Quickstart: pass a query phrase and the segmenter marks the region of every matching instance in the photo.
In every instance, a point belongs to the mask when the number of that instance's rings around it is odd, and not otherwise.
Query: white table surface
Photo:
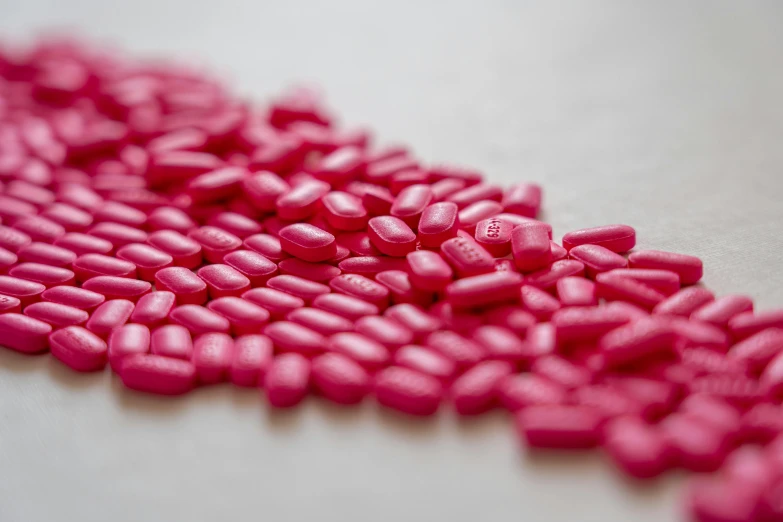
[[[192,58],[234,78],[237,88],[261,101],[292,82],[317,81],[347,123],[372,125],[384,142],[408,142],[425,160],[454,162],[482,168],[493,182],[535,180],[545,187],[545,216],[559,236],[570,229],[619,222],[635,225],[641,246],[701,255],[706,265],[705,282],[718,293],[747,292],[763,307],[782,305],[783,157],[783,4],[776,2],[691,1],[638,2],[416,1],[192,1],[0,0],[0,35],[22,37],[46,27],[63,26],[140,52]],[[202,389],[182,399],[168,400],[126,392],[110,374],[75,375],[47,356],[28,358],[0,349],[0,522],[275,521],[447,521],[658,522],[678,519],[680,477],[671,475],[646,488],[626,484],[599,455],[525,455],[503,413],[461,422],[446,410],[433,421],[412,421],[368,405],[355,409],[338,408],[312,399],[292,413],[270,413],[255,392],[223,387]]]

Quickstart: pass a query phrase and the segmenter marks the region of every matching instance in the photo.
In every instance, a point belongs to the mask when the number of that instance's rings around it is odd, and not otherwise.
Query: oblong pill
[[[148,238],[147,243],[153,247],[173,257],[173,265],[191,269],[201,266],[202,261],[202,246],[194,240],[174,230],[160,230],[150,234]]]
[[[253,174],[242,181],[242,191],[245,197],[258,209],[264,212],[270,212],[276,210],[276,202],[278,198],[290,190],[290,186],[281,178],[277,174],[267,171],[261,171]]]
[[[783,350],[783,329],[777,328],[770,328],[753,335],[733,345],[727,355],[729,359],[745,362],[753,373],[760,374],[775,357],[779,353]]]
[[[115,249],[131,243],[142,243],[148,240],[148,236],[146,232],[137,228],[112,222],[103,222],[95,225],[89,230],[88,235],[107,241],[112,244]]]
[[[447,299],[455,306],[463,308],[471,308],[518,300],[523,278],[521,274],[509,272],[492,272],[463,278],[449,284],[445,290]]]
[[[502,204],[505,211],[527,217],[536,218],[541,204],[542,196],[542,190],[540,186],[532,183],[520,183],[510,187],[503,192]]]
[[[414,304],[406,303],[400,303],[389,308],[384,312],[384,316],[395,321],[413,333],[415,339],[420,339],[433,332],[442,328],[443,324],[440,318],[429,313],[419,306]]]
[[[32,243],[32,240],[28,234],[4,225],[0,225],[0,247],[4,248],[17,254],[21,248]]]
[[[0,338],[2,338],[2,346],[16,351],[21,353],[32,354],[44,352],[49,349],[49,335],[52,331],[52,326],[45,322],[17,313],[5,313],[0,316]]]
[[[519,432],[528,446],[538,448],[567,449],[582,449],[596,447],[600,441],[600,427],[604,420],[604,416],[592,407],[573,405],[535,405],[524,409],[517,414],[516,424]]]
[[[131,321],[145,325],[152,329],[165,324],[168,320],[169,313],[176,304],[176,295],[172,292],[161,289],[143,296],[138,301],[131,315]]]
[[[151,338],[150,350],[152,354],[173,358],[185,360],[191,360],[193,349],[193,345],[190,332],[184,327],[180,325],[164,325],[152,331]]]
[[[206,284],[210,298],[215,299],[228,296],[238,296],[250,289],[250,280],[238,271],[228,265],[222,264],[213,264],[205,266],[198,270],[197,274]]]
[[[375,280],[389,290],[392,303],[411,303],[426,306],[432,303],[433,297],[432,292],[423,291],[416,288],[411,284],[408,273],[401,270],[386,270],[375,275]]]
[[[77,281],[83,282],[91,278],[103,275],[132,278],[136,279],[136,265],[131,262],[101,254],[90,253],[79,256],[73,263],[73,268]]]
[[[525,337],[529,328],[533,326],[536,322],[536,318],[519,306],[511,305],[507,305],[490,309],[482,315],[486,324],[501,326],[512,331],[521,337]]]
[[[367,211],[364,207],[360,198],[347,192],[333,191],[321,197],[324,210],[324,215],[330,226],[338,230],[352,231],[365,230],[369,216]]]
[[[642,250],[633,252],[628,256],[629,266],[633,268],[660,269],[669,270],[678,274],[683,285],[689,285],[694,284],[700,280],[703,274],[703,265],[701,260],[694,256],[669,252],[653,250]]]
[[[250,301],[233,296],[226,296],[210,301],[207,305],[208,309],[219,314],[229,320],[231,327],[231,333],[237,336],[260,333],[264,325],[269,321],[270,313],[265,309]]]
[[[56,329],[71,326],[83,326],[89,318],[89,314],[85,311],[68,305],[50,302],[37,302],[25,307],[24,314],[30,317],[46,322]]]
[[[331,292],[329,287],[323,284],[298,277],[289,275],[280,275],[274,277],[267,281],[267,287],[273,289],[288,293],[301,299],[309,304],[317,296]]]
[[[391,356],[388,349],[382,344],[361,334],[350,332],[344,332],[331,335],[328,342],[327,350],[339,353],[350,358],[369,371],[373,372],[387,366]]]
[[[114,247],[110,241],[94,236],[76,232],[69,232],[52,243],[58,247],[74,252],[77,256],[88,253],[110,254]]]
[[[245,292],[241,297],[262,307],[269,311],[274,319],[281,319],[292,310],[306,305],[304,300],[288,293],[270,288],[257,288]]]
[[[392,270],[407,270],[407,263],[405,259],[380,255],[382,256],[362,256],[349,258],[342,261],[338,264],[338,268],[343,272],[363,275],[367,277],[372,277],[381,272]]]
[[[338,243],[348,249],[354,256],[379,256],[382,254],[373,246],[368,234],[365,232],[350,232],[340,234],[337,238]]]
[[[21,302],[18,298],[4,295],[0,294],[0,314],[13,313],[21,313],[22,309],[21,306]]]
[[[697,309],[714,300],[715,296],[711,291],[705,288],[695,287],[684,288],[657,304],[653,310],[653,314],[669,315],[689,316]]]
[[[120,373],[124,385],[133,390],[164,395],[179,395],[189,392],[196,386],[196,373],[194,365],[188,361],[150,354],[133,354],[124,359]]]
[[[107,362],[108,347],[105,341],[90,331],[80,326],[69,326],[52,333],[49,337],[50,350],[53,356],[74,370],[81,372],[89,372],[102,370]]]
[[[0,294],[5,295],[19,299],[23,308],[32,303],[39,301],[43,292],[48,288],[40,283],[5,275],[0,275]]]
[[[416,236],[409,226],[405,222],[398,218],[391,216],[378,216],[369,220],[368,225],[368,235],[374,247],[384,254],[395,257],[403,257],[408,253],[415,250],[416,242]]]
[[[404,326],[397,322],[388,318],[376,316],[368,316],[358,319],[355,323],[355,330],[359,333],[376,341],[391,349],[396,349],[407,344],[411,344],[414,340],[414,336],[413,332]]]
[[[13,267],[9,272],[10,276],[42,284],[48,288],[62,285],[69,286],[75,284],[75,274],[69,269],[34,263],[21,263]]]
[[[108,343],[108,361],[113,371],[119,373],[124,359],[131,355],[149,353],[151,336],[149,328],[141,324],[126,324],[112,331]]]
[[[669,322],[652,317],[651,318],[638,320],[617,328],[601,337],[598,343],[598,348],[604,354],[607,366],[614,368],[626,365],[651,356],[672,354],[675,337],[675,333]]]
[[[557,296],[563,307],[574,306],[593,306],[598,304],[598,300],[596,292],[596,284],[587,279],[579,277],[566,277],[559,280],[556,285]]]
[[[440,202],[429,205],[422,212],[418,225],[418,239],[424,247],[435,248],[439,247],[443,242],[456,236],[459,229],[459,221],[458,214],[459,210],[456,204],[451,202]]]
[[[235,385],[247,387],[255,387],[263,384],[264,377],[273,360],[273,344],[269,338],[260,334],[258,335],[246,335],[238,337],[234,340],[234,351],[229,371],[229,380]]]
[[[359,403],[369,392],[371,388],[371,380],[366,370],[348,357],[335,353],[327,353],[315,358],[312,363],[312,371],[311,378],[314,389],[322,396],[339,404],[350,405]]]
[[[361,198],[363,207],[367,210],[369,215],[374,216],[388,215],[395,198],[387,188],[380,186],[370,185],[364,188]]]
[[[229,335],[222,333],[207,333],[197,338],[194,343],[191,361],[196,369],[197,379],[200,384],[216,384],[227,380],[229,368],[233,357],[234,343]]]
[[[585,269],[584,265],[578,261],[565,259],[553,262],[550,266],[534,272],[530,273],[525,276],[525,284],[548,290],[554,289],[561,278],[572,277],[580,277],[584,275]]]
[[[728,324],[729,330],[734,339],[741,340],[769,328],[779,328],[783,329],[783,309],[777,309],[758,312],[744,312],[733,317]]]
[[[498,395],[497,391],[499,383],[514,372],[511,365],[502,361],[483,361],[467,371],[453,382],[451,389],[451,394],[455,409],[460,415],[476,415],[487,411],[498,405]]]
[[[239,249],[242,245],[242,240],[236,236],[219,228],[208,226],[204,226],[189,233],[188,237],[200,244],[203,252],[204,259],[211,263],[222,263],[224,256],[230,252]]]
[[[423,212],[430,204],[433,198],[432,190],[428,185],[420,184],[415,184],[404,188],[396,197],[390,210],[390,214],[395,217],[402,219],[407,225],[413,229],[417,228]]]
[[[169,313],[169,318],[172,323],[183,326],[189,330],[192,335],[196,336],[212,332],[229,333],[230,329],[230,324],[228,320],[222,316],[202,306],[191,304],[185,304],[177,307]]]
[[[515,333],[508,329],[503,327],[492,325],[484,325],[475,329],[472,334],[472,339],[483,347],[487,359],[506,361],[517,367],[523,364],[527,365],[534,356],[530,349],[530,345],[518,337]]]
[[[570,343],[589,342],[597,339],[603,335],[629,322],[630,318],[626,314],[612,310],[608,307],[586,307],[584,308],[565,308],[557,311],[553,314],[551,322],[555,329],[558,341],[562,343]]]
[[[73,263],[77,256],[75,253],[65,248],[39,242],[35,242],[20,248],[17,255],[19,260],[25,262],[33,262],[53,266],[67,268]]]
[[[252,287],[260,286],[278,273],[278,268],[276,264],[263,255],[251,250],[237,250],[227,254],[223,257],[223,262],[243,275],[249,280]]]
[[[321,198],[329,192],[331,188],[329,184],[318,180],[312,179],[299,184],[277,198],[276,203],[277,216],[281,219],[292,221],[297,221],[305,219],[311,216],[317,211]]]
[[[497,390],[498,400],[503,407],[511,412],[515,412],[530,406],[543,405],[557,405],[564,404],[567,399],[567,391],[561,386],[535,374],[528,373],[507,376],[498,382]]]
[[[358,274],[343,274],[332,279],[329,283],[329,287],[336,292],[341,293],[367,301],[382,310],[388,306],[390,292],[388,288],[370,279]]]
[[[312,263],[295,258],[291,258],[280,261],[279,268],[282,273],[286,275],[291,275],[317,282],[325,282],[341,274],[341,269],[332,265],[325,263]]]
[[[13,223],[13,228],[26,234],[34,241],[38,241],[46,243],[52,243],[66,234],[65,228],[61,225],[55,222],[40,216],[34,215],[30,215],[17,220]]]
[[[443,290],[452,281],[453,275],[453,271],[446,261],[436,252],[424,250],[418,250],[408,254],[406,257],[410,272],[410,281],[416,288],[431,292],[437,292]]]
[[[325,261],[335,256],[337,252],[337,243],[335,238],[332,234],[312,225],[305,223],[296,223],[285,227],[280,230],[279,238],[283,251],[302,260],[312,262],[318,262]]]
[[[511,253],[511,235],[514,228],[512,224],[493,217],[481,220],[476,224],[474,236],[477,243],[486,249],[491,254],[495,257],[505,257]]]
[[[128,320],[133,312],[134,306],[133,302],[123,299],[112,299],[101,304],[92,314],[86,324],[86,328],[102,338],[107,339],[114,329],[124,325]]]
[[[748,296],[733,294],[723,296],[705,304],[694,311],[690,316],[693,319],[709,323],[723,328],[727,327],[731,319],[741,313],[753,311],[753,300]]]
[[[453,267],[458,277],[468,277],[490,272],[494,271],[494,258],[482,247],[470,237],[456,237],[446,241],[441,244],[440,249],[441,254],[446,261]]]
[[[441,201],[453,194],[465,188],[467,184],[463,180],[455,178],[447,178],[434,182],[430,187],[433,194],[434,201]]]
[[[158,271],[155,276],[156,289],[159,291],[167,291],[172,293],[176,296],[177,304],[203,304],[207,301],[208,291],[207,283],[200,277],[184,267],[175,266],[166,268]]]
[[[519,270],[523,272],[531,272],[542,269],[551,263],[551,250],[549,238],[547,231],[544,227],[534,223],[529,223],[515,227],[512,232],[511,239],[512,254],[516,265]]]
[[[264,378],[264,388],[270,405],[277,408],[284,408],[296,406],[306,397],[310,387],[311,363],[307,358],[297,353],[285,353],[275,357],[268,369]]]
[[[650,311],[667,297],[653,288],[635,280],[607,272],[600,274],[596,277],[597,291],[599,297],[608,301],[613,301],[617,300],[630,302],[643,308]]]
[[[560,302],[550,294],[536,287],[528,285],[523,285],[520,294],[520,300],[525,310],[532,314],[540,321],[546,321],[550,319],[555,312],[561,308]]]
[[[579,245],[588,244],[600,245],[616,253],[622,253],[631,250],[635,245],[636,236],[635,231],[632,227],[625,225],[607,225],[598,227],[582,229],[570,232],[563,236],[563,246],[567,251]]]
[[[481,345],[472,340],[462,336],[455,332],[447,330],[442,330],[429,334],[425,341],[425,345],[435,350],[454,361],[457,366],[463,370],[473,366],[485,358],[486,354]]]
[[[88,312],[92,312],[96,308],[105,301],[105,297],[98,293],[72,286],[57,286],[45,290],[41,295],[42,301],[68,305]]]
[[[438,379],[407,368],[392,366],[378,372],[375,378],[374,390],[376,399],[382,406],[412,415],[423,416],[433,415],[438,409],[443,399],[444,392],[443,387]]]
[[[229,167],[225,167],[201,174],[189,181],[186,190],[187,194],[191,197],[194,202],[200,203],[217,201],[230,198],[236,194],[240,188],[240,184],[245,177],[249,175],[247,169],[240,167],[233,166]]]
[[[680,287],[680,279],[678,274],[669,270],[633,268],[634,269],[614,269],[607,273],[614,275],[629,278],[653,288],[667,297],[679,291]]]
[[[300,324],[288,321],[280,321],[269,324],[264,330],[264,334],[270,338],[279,352],[293,352],[308,356],[316,355],[324,351],[326,346],[326,340],[323,335]]]
[[[105,201],[101,206],[97,208],[93,215],[93,217],[97,223],[104,222],[112,222],[134,227],[142,227],[146,224],[147,217],[145,213],[122,203],[115,201]]]
[[[482,200],[469,205],[459,211],[458,218],[460,224],[460,228],[473,235],[479,222],[497,215],[501,213],[503,209],[501,204],[495,201]]]
[[[178,208],[172,207],[157,207],[150,212],[147,219],[147,226],[151,231],[168,230],[172,230],[182,234],[186,234],[199,226],[185,212]]]
[[[353,321],[365,316],[372,315],[378,315],[379,311],[378,307],[366,301],[349,295],[337,293],[326,294],[320,295],[313,300],[312,306],[347,318]]]
[[[457,204],[460,209],[478,201],[485,200],[500,201],[503,196],[503,191],[501,187],[485,183],[480,183],[468,187],[452,194],[446,198],[446,201],[452,202]]]
[[[621,255],[600,245],[594,244],[583,244],[572,248],[568,253],[569,258],[583,263],[587,277],[595,278],[597,274],[620,268],[626,268],[629,262]]]
[[[155,274],[160,270],[172,266],[174,262],[171,255],[149,245],[140,243],[134,243],[122,247],[117,251],[116,255],[118,259],[126,261],[135,265],[137,275],[141,279],[150,282],[154,282]],[[108,275],[118,275],[116,274],[105,274]]]
[[[336,314],[315,308],[305,307],[294,310],[287,314],[286,320],[299,324],[319,333],[326,336],[353,330],[353,322],[346,318]]]

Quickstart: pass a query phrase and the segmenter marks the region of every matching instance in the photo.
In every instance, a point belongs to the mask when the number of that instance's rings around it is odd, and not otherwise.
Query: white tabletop
[[[191,1],[0,0],[0,35],[21,37],[45,27],[65,26],[136,51],[186,57],[207,63],[236,80],[236,88],[261,101],[298,80],[318,82],[347,124],[371,125],[383,142],[406,142],[427,161],[448,161],[482,168],[492,182],[534,180],[545,187],[545,215],[558,237],[572,228],[622,222],[636,227],[640,246],[701,255],[706,265],[705,282],[718,293],[743,292],[755,297],[759,308],[783,305],[780,255],[783,251],[783,6],[777,1],[622,2],[428,1]],[[0,522],[275,521],[400,521],[660,522],[677,519],[680,478],[674,474],[643,488],[628,484],[598,455],[525,455],[504,413],[461,422],[446,409],[433,421],[410,420],[367,404],[355,409],[338,408],[314,399],[291,413],[271,413],[256,392],[216,386],[173,400],[128,393],[110,374],[75,375],[48,356],[28,358],[0,349]]]

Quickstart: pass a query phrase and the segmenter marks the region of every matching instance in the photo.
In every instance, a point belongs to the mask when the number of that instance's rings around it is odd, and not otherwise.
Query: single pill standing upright
[[[315,263],[328,260],[336,255],[337,251],[337,243],[333,235],[312,225],[305,223],[296,223],[285,227],[280,230],[279,237],[280,243],[283,251],[302,260]]]
[[[593,244],[602,246],[614,252],[619,253],[627,252],[635,246],[636,236],[635,231],[632,227],[625,225],[608,225],[598,227],[583,229],[567,233],[563,237],[563,247],[570,251],[574,247],[585,244]]]
[[[398,218],[391,216],[380,216],[369,219],[368,226],[368,234],[373,245],[381,252],[387,255],[395,257],[403,257],[408,253],[415,250],[416,242],[416,236],[409,226],[405,222]]]
[[[306,357],[296,353],[285,353],[275,357],[268,369],[264,378],[264,388],[266,392],[267,399],[272,406],[278,408],[284,408],[296,406],[304,399],[310,389],[311,363]]]
[[[549,238],[546,228],[535,223],[530,223],[517,226],[513,230],[511,234],[511,245],[514,261],[518,269],[523,272],[531,272],[543,268],[551,263],[551,250]]]
[[[458,214],[459,210],[456,204],[451,202],[440,202],[429,205],[425,208],[422,213],[418,223],[418,238],[424,247],[437,248],[445,241],[456,236],[459,229],[459,221]]]
[[[124,358],[134,354],[144,354],[149,353],[151,336],[149,328],[142,324],[126,324],[113,330],[109,338],[108,345],[108,360],[112,370],[119,374]]]
[[[701,260],[697,257],[683,254],[653,250],[641,250],[633,252],[628,256],[629,266],[633,268],[660,269],[669,270],[678,274],[683,285],[689,285],[694,284],[700,280],[703,274],[703,265]]]

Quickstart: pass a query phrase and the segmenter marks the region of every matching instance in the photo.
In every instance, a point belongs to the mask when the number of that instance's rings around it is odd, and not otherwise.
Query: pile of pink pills
[[[339,128],[319,97],[305,88],[288,92],[261,109],[233,96],[215,80],[173,63],[141,62],[64,40],[51,40],[24,49],[0,49],[0,344],[27,355],[48,352],[77,372],[103,371],[107,364],[129,389],[170,396],[221,382],[258,389],[274,408],[293,407],[312,394],[346,406],[369,400],[410,415],[428,416],[447,406],[466,416],[507,409],[521,440],[530,448],[575,449],[600,448],[623,473],[646,480],[676,468],[700,473],[686,487],[688,516],[699,522],[780,522],[783,512],[783,309],[755,311],[752,299],[743,295],[718,296],[700,285],[702,261],[686,254],[637,249],[634,228],[615,224],[569,232],[556,244],[551,226],[536,219],[542,203],[541,187],[526,182],[503,189],[469,168],[423,164],[404,146],[376,148],[367,130]]]

